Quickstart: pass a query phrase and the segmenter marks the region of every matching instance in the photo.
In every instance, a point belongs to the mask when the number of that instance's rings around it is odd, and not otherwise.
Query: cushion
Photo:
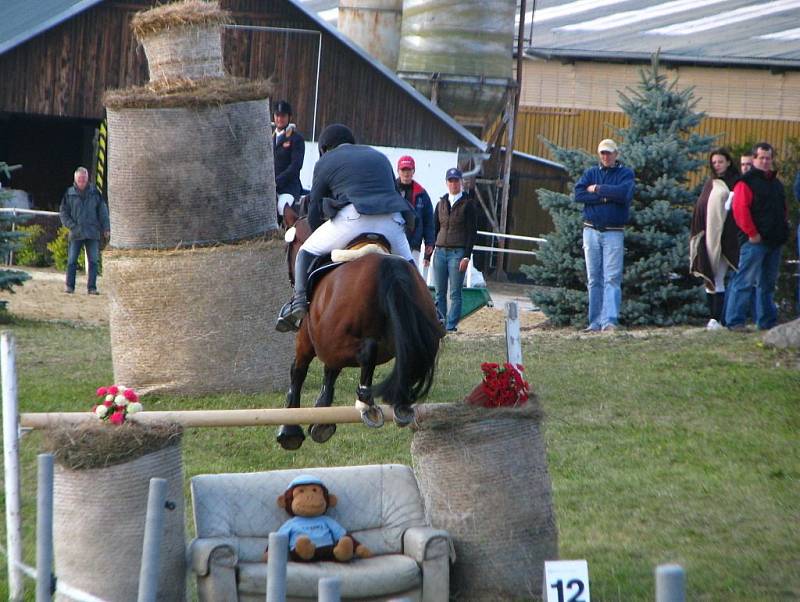
[[[421,587],[421,576],[420,569],[416,562],[409,557],[398,554],[393,554],[362,559],[355,559],[348,563],[324,562],[307,563],[289,562],[287,569],[287,596],[316,598],[319,579],[323,577],[339,577],[341,581],[341,598],[360,598],[390,595]],[[254,562],[239,562],[239,592],[253,594],[265,594],[267,581],[267,564]]]

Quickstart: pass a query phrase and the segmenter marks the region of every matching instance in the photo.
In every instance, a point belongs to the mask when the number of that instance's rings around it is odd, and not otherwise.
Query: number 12
[[[584,583],[579,579],[573,579],[567,582],[566,589],[571,590],[575,586],[577,590],[566,602],[585,602],[585,600],[580,597],[584,590]],[[564,591],[564,586],[563,581],[559,579],[550,587],[557,590],[558,596],[558,602],[565,602]]]

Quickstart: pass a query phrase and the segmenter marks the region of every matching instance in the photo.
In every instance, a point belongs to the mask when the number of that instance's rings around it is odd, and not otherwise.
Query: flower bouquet
[[[134,390],[121,385],[113,385],[108,387],[102,387],[98,388],[96,393],[98,397],[102,397],[103,401],[93,407],[92,411],[100,420],[107,421],[116,425],[120,425],[124,423],[128,415],[142,411],[143,407],[139,400],[138,396]]]
[[[488,408],[507,407],[515,407],[523,405],[528,401],[530,386],[523,376],[524,367],[520,364],[514,365],[507,362],[503,364],[485,362],[480,365],[483,373],[483,381],[464,399],[470,404]]]

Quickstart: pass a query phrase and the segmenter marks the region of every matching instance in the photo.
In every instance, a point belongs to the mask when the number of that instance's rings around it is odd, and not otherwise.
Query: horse
[[[394,422],[399,426],[406,426],[414,419],[412,404],[425,398],[432,385],[439,345],[445,333],[426,285],[415,266],[397,255],[370,253],[309,278],[309,311],[302,321],[295,338],[295,353],[290,372],[291,383],[286,396],[286,408],[300,407],[302,387],[310,364],[316,356],[324,366],[323,384],[314,407],[329,407],[333,402],[335,382],[343,368],[360,367],[360,377],[356,392],[356,405],[361,411],[362,421],[368,426],[377,428],[384,424],[383,412],[373,401],[378,396],[392,406]],[[293,285],[295,257],[301,245],[312,233],[307,219],[288,207],[284,214],[290,280]],[[276,439],[285,450],[297,450],[306,438],[299,425],[281,425]],[[318,444],[327,441],[336,431],[336,424],[310,424],[309,433]],[[395,359],[391,374],[373,388],[373,376],[375,367]]]

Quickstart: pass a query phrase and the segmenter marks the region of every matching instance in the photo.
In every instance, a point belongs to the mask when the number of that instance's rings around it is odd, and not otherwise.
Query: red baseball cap
[[[404,169],[415,169],[415,163],[414,159],[410,156],[405,155],[399,158],[397,165],[397,170]]]

